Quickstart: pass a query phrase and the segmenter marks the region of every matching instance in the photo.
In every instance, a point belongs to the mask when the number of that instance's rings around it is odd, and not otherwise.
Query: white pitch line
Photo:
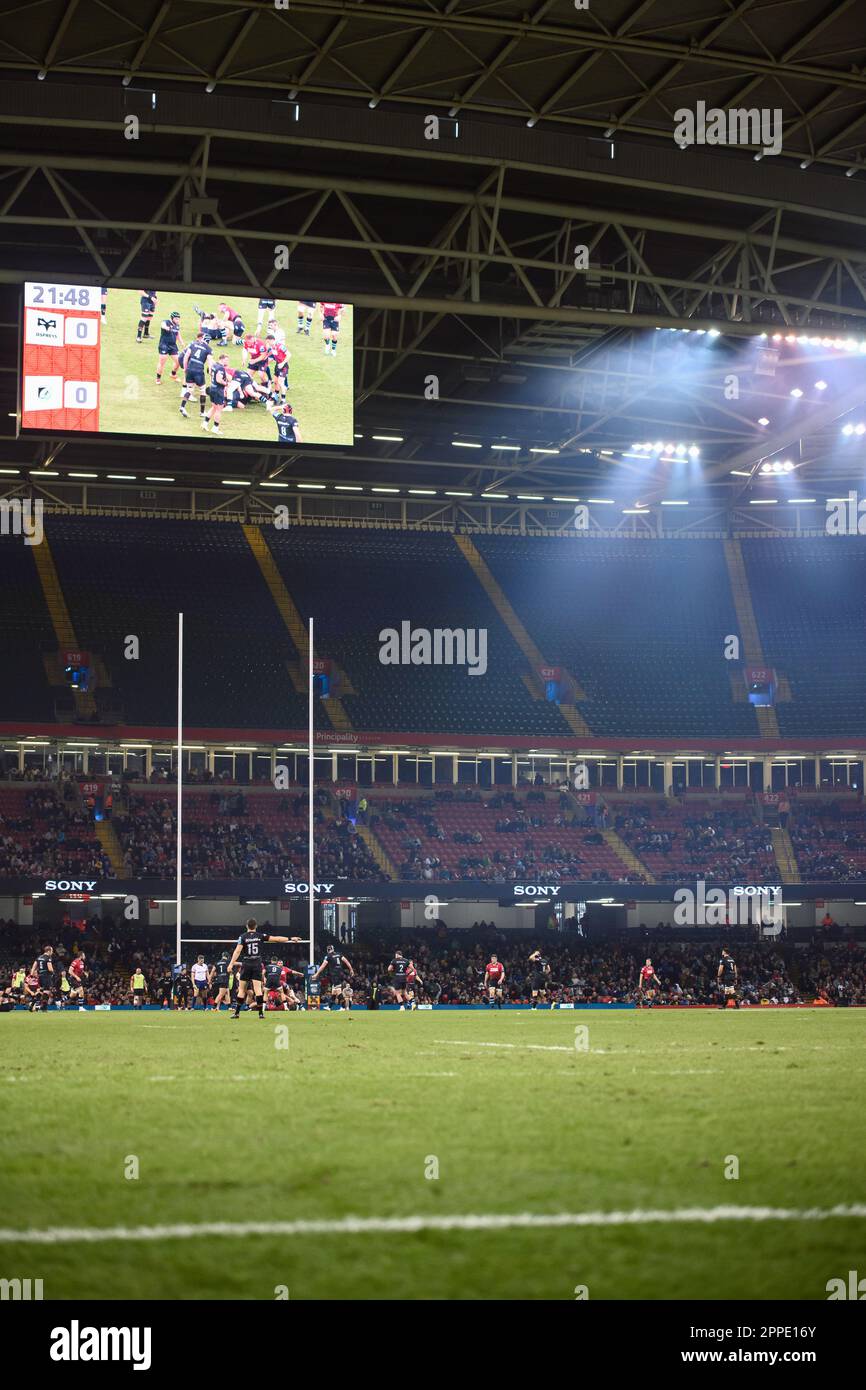
[[[479,1041],[475,1040],[469,1041],[449,1040],[433,1040],[441,1045],[456,1045],[468,1047],[485,1047],[496,1048],[541,1050],[567,1052],[574,1050],[571,1046],[559,1045],[521,1044],[514,1043]]]
[[[812,1222],[836,1219],[866,1218],[866,1203],[855,1203],[827,1208],[784,1208],[723,1205],[710,1208],[643,1209],[610,1212],[483,1214],[373,1218],[350,1216],[341,1219],[227,1223],[223,1222],[189,1223],[171,1225],[95,1227],[56,1227],[24,1230],[0,1229],[0,1244],[24,1244],[39,1245],[197,1239],[204,1237],[245,1238],[250,1235],[287,1237],[317,1235],[410,1234],[425,1231],[495,1231],[517,1229],[598,1228],[653,1224],[704,1225],[726,1222]]]

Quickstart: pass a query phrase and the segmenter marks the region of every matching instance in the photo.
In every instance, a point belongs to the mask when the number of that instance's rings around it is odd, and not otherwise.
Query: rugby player
[[[198,393],[200,414],[204,415],[206,400],[205,385],[209,359],[212,355],[212,348],[199,331],[196,340],[187,347],[181,355],[180,362],[184,369],[184,387],[179,412],[183,418],[188,418],[186,405],[194,393]]]
[[[179,362],[179,353],[184,350],[185,344],[180,333],[180,311],[173,311],[169,317],[161,322],[158,349],[158,361],[156,377],[157,384],[161,385],[163,371],[167,357],[173,358],[173,367],[171,373],[172,380],[177,379]]]
[[[211,990],[216,992],[213,1002],[213,1010],[217,1012],[223,1002],[230,1003],[230,989],[229,960],[228,953],[224,951],[217,962],[211,968],[209,980]]]
[[[49,1008],[58,980],[53,961],[54,952],[52,946],[46,945],[32,964],[30,974],[36,977],[37,987],[36,998],[30,1007],[30,1012],[35,1011],[37,1004],[44,1012]]]
[[[80,1011],[84,1009],[84,981],[88,973],[85,967],[85,956],[83,952],[72,959],[68,969],[68,973],[71,984],[69,999],[70,1004],[78,998]]]
[[[728,1002],[732,1000],[736,1009],[740,1008],[740,1002],[738,992],[738,969],[733,959],[726,948],[722,948],[717,974],[717,978],[721,997],[720,1008],[724,1009],[728,1007]]]
[[[331,1000],[342,1000],[337,1009],[351,1011],[352,995],[351,980],[354,976],[354,971],[348,959],[338,953],[333,945],[328,945],[324,960],[312,978],[317,979],[323,975],[327,976]]]
[[[404,957],[402,951],[397,949],[388,967],[388,974],[392,976],[392,991],[396,1002],[399,1006],[400,1011],[405,1011],[408,962]]]
[[[289,1009],[301,1009],[303,1000],[291,988],[290,977],[295,977],[303,981],[305,978],[303,972],[291,968],[280,961],[282,969],[282,985]]]
[[[278,341],[268,355],[273,366],[273,398],[276,403],[285,403],[288,389],[288,375],[291,353]]]
[[[276,314],[276,301],[272,298],[260,298],[258,302],[256,334],[260,333],[262,323],[265,318],[269,319]]]
[[[271,317],[268,321],[266,340],[272,337],[278,346],[285,346],[285,332],[279,325],[276,317]]]
[[[415,994],[415,988],[416,984],[420,986],[424,983],[419,977],[413,960],[409,958],[406,974],[406,997],[410,1010],[416,1010],[418,1006]]]
[[[23,988],[22,999],[27,1006],[29,1011],[33,1012],[39,999],[39,985],[38,976],[32,968],[25,976]]]
[[[247,986],[251,984],[259,1018],[264,1018],[264,1002],[262,978],[262,946],[270,942],[288,943],[289,938],[261,931],[255,918],[249,918],[246,924],[245,930],[239,937],[229,964],[229,971],[233,971],[236,964],[240,963],[237,998],[230,1017],[234,1020],[238,1019],[247,994]]]
[[[502,1008],[503,994],[503,986],[505,978],[505,970],[503,964],[499,962],[496,954],[492,954],[490,960],[485,968],[484,983],[487,987],[490,1006]]]
[[[192,986],[187,966],[182,964],[176,974],[173,982],[172,991],[174,999],[175,1010],[188,1011],[192,1009]]]
[[[260,384],[270,383],[270,365],[268,353],[268,344],[257,334],[250,333],[244,338],[242,357],[244,367],[252,374],[258,372]]]
[[[316,302],[298,301],[297,319],[298,325],[296,331],[297,334],[304,334],[309,337],[316,306]]]
[[[140,343],[145,339],[150,339],[150,324],[156,310],[157,292],[151,288],[140,291],[140,316],[137,328],[136,341]]]
[[[241,346],[245,332],[245,326],[240,314],[226,303],[220,303],[218,307],[224,330],[223,338],[226,342],[230,332],[236,346]]]
[[[297,419],[293,414],[291,405],[283,400],[272,404],[270,408],[278,433],[278,442],[283,443],[303,443]]]
[[[265,985],[267,992],[267,1001],[268,1007],[288,1009],[288,1002],[284,986],[285,977],[283,964],[276,956],[272,956],[265,968]]]
[[[548,983],[551,972],[550,964],[547,958],[543,956],[540,950],[537,950],[530,955],[529,960],[536,968],[530,977],[531,995],[531,1008],[536,1009],[539,1003],[546,1000],[548,992]],[[551,998],[550,1007],[553,1010],[553,1002]]]
[[[341,315],[344,306],[340,303],[327,303],[321,302],[323,328],[324,350],[326,354],[336,355]]]
[[[654,971],[650,957],[648,957],[639,973],[638,988],[639,1003],[642,1008],[646,999],[646,1007],[652,1007],[655,994],[654,984],[661,989],[661,983]]]
[[[206,411],[201,424],[202,430],[207,431],[210,426],[214,434],[219,434],[222,413],[227,404],[227,389],[229,380],[228,371],[228,357],[224,352],[213,364],[211,370],[211,382],[205,392],[211,403],[210,409]]]
[[[130,991],[132,996],[133,1008],[138,1010],[145,1003],[147,995],[147,988],[146,979],[144,974],[138,965],[130,978]]]
[[[243,410],[248,403],[266,402],[268,392],[265,389],[257,385],[248,371],[244,368],[236,368],[226,367],[227,382],[226,387],[226,410]]]

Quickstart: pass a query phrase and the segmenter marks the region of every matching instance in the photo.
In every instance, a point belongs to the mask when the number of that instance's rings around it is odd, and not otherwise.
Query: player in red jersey
[[[655,973],[649,956],[640,970],[638,986],[640,1004],[642,1008],[645,999],[648,1007],[652,1007],[655,994],[653,983],[660,989],[662,984]]]
[[[406,990],[405,992],[406,1002],[410,1010],[417,1010],[418,1006],[415,994],[415,989],[416,983],[419,987],[423,982],[418,975],[413,959],[409,959],[406,975]]]
[[[87,972],[85,966],[85,956],[83,952],[72,959],[67,972],[70,985],[69,998],[70,1005],[77,1000],[80,1009],[84,1007],[84,981],[87,977]]]
[[[324,350],[326,354],[336,355],[341,315],[344,307],[342,303],[329,303],[321,302],[323,328]]]
[[[254,334],[250,333],[243,339],[243,364],[250,374],[259,372],[259,381],[263,384],[270,381],[268,354],[268,347],[264,340]]]
[[[281,976],[282,988],[287,1007],[291,1010],[301,1009],[303,1003],[302,998],[297,995],[292,987],[291,981],[293,976],[302,981],[304,981],[304,974],[280,962],[282,967]]]
[[[271,344],[270,337],[268,341],[269,357],[273,370],[273,399],[280,404],[284,404],[287,398],[288,390],[288,376],[291,354],[279,341]]]
[[[240,313],[225,303],[219,303],[218,308],[220,319],[220,325],[224,330],[223,336],[226,343],[230,332],[236,346],[241,346],[245,331],[245,327]]]
[[[503,986],[505,978],[505,970],[503,964],[498,961],[497,955],[493,953],[485,969],[484,982],[488,990],[489,1003],[491,1008],[497,1006],[501,1009],[503,997]]]

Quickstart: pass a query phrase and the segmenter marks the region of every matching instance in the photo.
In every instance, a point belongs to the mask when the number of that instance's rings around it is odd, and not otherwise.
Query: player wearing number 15
[[[264,1000],[262,980],[263,946],[270,942],[288,943],[289,937],[272,935],[259,929],[255,918],[249,918],[245,930],[239,937],[229,964],[229,972],[239,963],[239,979],[237,999],[230,1017],[237,1020],[246,997],[248,984],[252,983],[253,991],[259,1017],[264,1018]]]

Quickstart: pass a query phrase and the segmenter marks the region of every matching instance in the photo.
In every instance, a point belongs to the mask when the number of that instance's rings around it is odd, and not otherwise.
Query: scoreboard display
[[[24,287],[21,422],[21,428],[39,430],[47,433],[73,431],[99,432],[99,408],[101,293],[98,287],[61,284],[26,283]]]
[[[28,281],[22,288],[19,429],[49,435],[121,436],[223,446],[223,442],[279,447],[314,444],[354,445],[354,313],[352,304],[271,298],[266,288],[246,294],[176,291],[146,285],[139,289]]]

